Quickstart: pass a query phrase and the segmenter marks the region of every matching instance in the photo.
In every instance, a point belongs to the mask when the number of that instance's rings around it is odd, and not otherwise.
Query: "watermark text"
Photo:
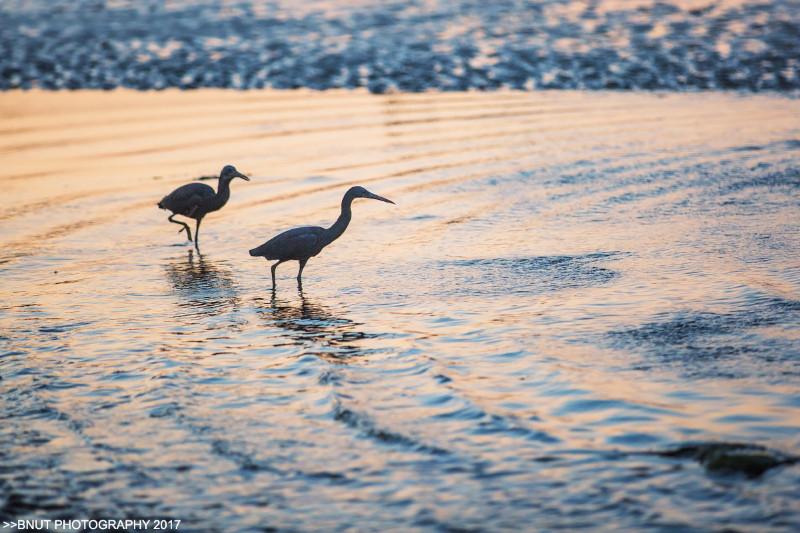
[[[2,529],[13,529],[19,531],[49,531],[53,530],[60,531],[177,531],[180,527],[181,520],[171,519],[125,519],[121,520],[109,519],[21,519],[9,522],[2,521]]]

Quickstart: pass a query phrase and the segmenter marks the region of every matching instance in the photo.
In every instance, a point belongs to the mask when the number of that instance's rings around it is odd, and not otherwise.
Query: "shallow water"
[[[800,114],[797,100],[766,96],[519,93],[371,96],[360,92],[6,93],[0,98],[3,205],[0,209],[0,377],[0,514],[2,518],[177,517],[188,530],[325,529],[569,528],[674,527],[797,530],[800,468],[792,462],[800,443]],[[342,192],[355,182],[398,203],[358,201],[350,229],[306,268],[302,292],[295,283],[296,263],[279,266],[278,290],[271,293],[267,265],[246,252],[285,227],[333,222]],[[234,182],[230,204],[205,219],[199,256],[154,205],[167,191],[193,178],[216,173],[229,162],[254,179]],[[757,445],[779,464],[755,475],[716,466],[691,447],[709,443]]]

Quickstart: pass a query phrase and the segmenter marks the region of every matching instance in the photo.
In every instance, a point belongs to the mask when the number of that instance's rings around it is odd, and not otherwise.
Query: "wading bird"
[[[177,214],[196,220],[195,247],[199,249],[199,227],[204,216],[211,212],[221,209],[227,202],[230,196],[230,182],[237,177],[250,181],[248,177],[238,172],[234,166],[226,165],[221,171],[218,184],[218,188],[216,192],[208,185],[196,182],[181,186],[166,196],[157,204],[159,208],[173,212],[168,218],[170,222],[183,226],[179,233],[186,230],[188,241],[192,242],[192,235],[189,227],[186,223],[173,219]]]
[[[335,223],[329,228],[314,226],[300,227],[286,231],[274,237],[262,245],[249,251],[250,255],[254,257],[264,257],[268,260],[278,260],[271,267],[273,290],[276,286],[275,273],[277,266],[283,262],[294,260],[299,261],[299,269],[297,277],[298,284],[302,283],[301,277],[304,268],[309,258],[318,255],[322,249],[341,236],[346,229],[352,217],[351,204],[357,198],[367,198],[395,204],[390,200],[372,193],[360,186],[356,186],[349,189],[344,196],[341,203],[341,213]]]

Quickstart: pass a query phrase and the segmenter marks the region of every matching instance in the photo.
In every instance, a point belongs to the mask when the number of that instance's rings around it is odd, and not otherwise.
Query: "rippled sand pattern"
[[[544,93],[369,95],[360,92],[168,92],[158,93],[6,93],[0,99],[1,182],[0,225],[0,517],[172,517],[191,530],[451,528],[662,527],[797,529],[800,471],[793,458],[800,446],[800,103],[771,96]],[[344,190],[357,183],[398,203],[356,202],[351,228],[305,268],[303,292],[295,284],[296,262],[280,266],[277,294],[270,291],[268,265],[246,252],[283,228],[333,222]],[[234,182],[230,203],[203,223],[202,255],[194,253],[154,204],[177,185],[218,172],[228,162],[254,179]],[[699,443],[762,446],[776,466],[745,476],[692,447]]]

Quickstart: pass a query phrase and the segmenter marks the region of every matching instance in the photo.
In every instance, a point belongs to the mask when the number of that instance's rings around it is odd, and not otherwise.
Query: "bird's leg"
[[[179,230],[179,234],[185,230],[187,234],[188,238],[189,241],[192,242],[192,235],[189,227],[186,223],[179,221],[173,219],[173,217],[177,215],[174,213],[167,219],[172,223],[177,224],[182,226],[182,228],[183,229]]]
[[[299,269],[297,277],[298,284],[302,286],[302,278],[301,280],[303,270],[308,260],[309,259],[299,260]]]
[[[277,262],[271,266],[272,282],[272,286],[274,291],[276,284],[275,274],[277,266],[283,262],[282,260]]]
[[[197,219],[196,223],[195,240],[195,249],[196,247],[199,253],[199,230],[200,224],[202,220],[202,217]]]

